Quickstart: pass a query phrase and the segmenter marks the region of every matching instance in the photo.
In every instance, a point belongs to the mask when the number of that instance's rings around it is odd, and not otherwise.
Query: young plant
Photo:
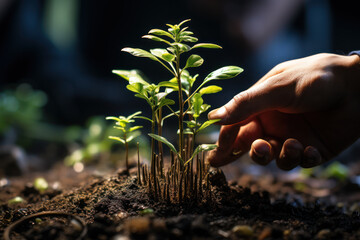
[[[211,107],[204,103],[203,95],[220,92],[222,88],[215,85],[207,85],[214,80],[221,80],[233,78],[243,71],[239,66],[229,66],[223,67],[210,73],[201,82],[197,81],[199,75],[190,76],[189,69],[202,66],[204,60],[202,56],[190,53],[198,48],[221,49],[219,45],[208,43],[195,43],[199,41],[190,30],[183,25],[191,20],[187,19],[176,25],[167,24],[168,30],[156,29],[150,30],[148,34],[142,37],[163,44],[163,48],[155,48],[148,51],[138,48],[127,47],[121,50],[137,57],[147,58],[161,64],[163,68],[171,74],[172,79],[155,84],[147,82],[139,71],[113,70],[113,72],[128,81],[127,89],[135,93],[135,96],[143,99],[150,105],[152,114],[151,118],[139,117],[150,121],[153,129],[149,135],[152,139],[151,150],[152,154],[151,169],[149,177],[143,174],[143,181],[149,185],[149,189],[153,186],[155,196],[161,194],[157,190],[160,186],[157,173],[160,173],[160,179],[164,178],[164,189],[172,185],[179,191],[178,195],[180,200],[184,191],[184,196],[192,190],[200,186],[206,174],[202,174],[205,169],[203,162],[204,155],[197,159],[197,170],[199,174],[199,181],[195,180],[197,176],[193,174],[193,165],[192,160],[202,152],[216,148],[216,144],[203,144],[195,147],[195,141],[197,133],[219,120],[211,120],[201,123],[198,118]],[[178,143],[177,148],[162,135],[162,129],[165,118],[177,116],[178,124]],[[170,180],[170,176],[164,177],[162,164],[158,163],[158,158],[163,156],[162,144],[168,146],[173,155],[168,175],[172,175],[174,179]],[[168,98],[172,92],[177,92],[177,100],[173,100]],[[171,111],[163,117],[163,107]],[[158,155],[155,153],[155,139],[158,143]],[[179,105],[177,110],[172,108],[176,101]],[[164,190],[163,197],[165,194],[169,190]],[[187,55],[184,62],[184,55]]]
[[[116,117],[111,116],[106,118],[108,120],[112,120],[116,121],[114,127],[122,132],[122,136],[109,136],[109,138],[120,142],[125,145],[126,155],[125,159],[126,161],[126,170],[128,174],[129,172],[129,167],[128,154],[129,150],[128,147],[128,143],[141,134],[140,131],[136,131],[141,128],[143,127],[141,126],[131,126],[131,123],[135,122],[134,118],[142,113],[139,111],[127,117],[122,116]]]

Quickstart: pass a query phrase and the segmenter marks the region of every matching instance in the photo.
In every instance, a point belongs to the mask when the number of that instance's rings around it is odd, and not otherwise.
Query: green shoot
[[[244,70],[240,67],[234,66],[227,66],[216,70],[207,75],[203,80],[199,80],[199,74],[191,75],[189,71],[203,65],[204,60],[200,55],[191,53],[199,48],[216,49],[221,49],[220,45],[209,43],[199,43],[193,32],[189,31],[185,26],[191,19],[187,19],[176,25],[167,24],[168,30],[152,29],[143,38],[152,40],[162,45],[162,46],[148,50],[126,47],[121,50],[137,57],[146,58],[159,63],[170,75],[169,80],[160,82],[156,84],[148,82],[141,72],[134,70],[113,70],[114,73],[128,81],[127,89],[133,92],[135,96],[146,101],[151,110],[151,116],[133,116],[133,118],[140,118],[151,122],[151,133],[147,134],[151,137],[151,159],[150,174],[148,175],[147,168],[143,166],[143,181],[156,196],[162,195],[164,199],[170,199],[170,185],[174,185],[172,189],[178,189],[178,193],[174,194],[178,196],[180,202],[184,192],[185,196],[192,189],[197,191],[197,182],[199,182],[199,190],[202,190],[201,183],[206,177],[203,160],[205,152],[216,148],[216,144],[202,144],[195,147],[196,135],[219,120],[200,121],[202,115],[212,107],[204,102],[203,96],[207,94],[214,94],[219,92],[223,89],[216,85],[209,85],[210,81],[234,78]],[[178,127],[177,131],[178,137],[177,146],[175,146],[162,135],[163,121],[171,117],[176,117],[178,121]],[[163,144],[169,148],[172,155],[171,166],[167,173],[169,177],[165,177],[163,166]],[[198,174],[193,173],[193,162],[195,158]],[[124,137],[110,137],[125,143]],[[162,191],[159,182],[159,178],[165,181]],[[121,119],[112,117],[108,119],[116,120],[120,126]],[[172,93],[176,93],[176,99],[171,99]],[[177,109],[173,109],[173,105],[177,102]],[[155,147],[156,142],[158,147],[157,153]],[[191,188],[186,184],[191,183]]]
[[[128,147],[128,143],[141,134],[138,130],[139,129],[143,127],[141,126],[131,126],[131,123],[135,122],[134,118],[142,113],[139,111],[127,117],[122,116],[116,117],[112,117],[112,116],[105,118],[108,120],[112,120],[116,121],[114,127],[122,132],[122,136],[109,136],[109,138],[120,142],[125,145],[126,155],[126,159],[125,157],[126,163],[126,169],[128,174],[129,172],[129,167],[128,154],[129,150]]]

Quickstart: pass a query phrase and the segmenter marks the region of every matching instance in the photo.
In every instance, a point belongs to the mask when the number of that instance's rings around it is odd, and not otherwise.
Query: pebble
[[[248,225],[238,225],[232,228],[232,233],[237,237],[249,238],[253,236],[253,228]]]
[[[136,218],[131,218],[127,220],[126,225],[126,227],[130,234],[139,235],[144,235],[149,232],[150,228],[150,219],[147,217],[134,217]]]
[[[319,231],[316,236],[316,239],[328,239],[329,236],[331,232],[329,229],[323,229]]]

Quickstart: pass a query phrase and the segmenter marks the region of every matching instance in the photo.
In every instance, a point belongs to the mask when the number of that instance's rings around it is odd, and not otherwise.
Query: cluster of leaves
[[[164,81],[157,84],[149,83],[146,79],[139,71],[133,70],[113,70],[113,72],[128,81],[127,89],[135,93],[135,97],[144,99],[150,107],[152,112],[151,117],[137,116],[151,122],[152,126],[152,130],[149,135],[152,139],[151,150],[154,157],[155,149],[155,144],[154,140],[158,140],[159,154],[162,154],[162,144],[167,145],[180,161],[182,169],[188,163],[200,152],[213,149],[217,146],[213,144],[204,144],[200,145],[195,149],[194,144],[197,133],[219,120],[210,120],[203,123],[198,122],[199,117],[211,107],[203,101],[203,95],[216,93],[222,91],[221,87],[214,85],[204,86],[212,81],[233,78],[243,71],[240,67],[234,66],[226,66],[210,73],[195,87],[198,78],[198,74],[192,76],[187,69],[199,67],[203,64],[204,60],[200,55],[192,54],[187,57],[185,64],[181,66],[181,58],[183,54],[187,54],[195,49],[202,48],[220,49],[220,46],[212,43],[197,43],[192,46],[188,45],[199,41],[188,28],[182,26],[190,20],[186,20],[176,25],[167,24],[169,30],[155,29],[150,30],[148,34],[142,37],[164,44],[166,48],[156,48],[149,51],[138,48],[125,48],[121,50],[132,54],[133,56],[147,58],[157,62],[163,66],[167,71],[171,73],[172,77],[169,81]],[[164,120],[175,115],[178,120],[179,128],[177,132],[179,139],[177,148],[165,138],[162,135],[162,129]],[[172,106],[177,102],[167,97],[173,92],[177,92],[178,109],[174,110]],[[192,146],[185,150],[185,137],[191,140]],[[169,109],[169,114],[163,116],[163,108]]]

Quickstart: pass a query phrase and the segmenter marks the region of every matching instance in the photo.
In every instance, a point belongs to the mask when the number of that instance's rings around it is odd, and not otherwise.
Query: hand
[[[357,139],[360,134],[360,59],[358,55],[345,56],[330,54],[319,54],[278,64],[255,84],[247,90],[238,94],[224,106],[209,113],[209,119],[221,119],[219,124],[223,125],[220,131],[218,142],[218,148],[210,152],[208,159],[211,165],[219,167],[233,161],[246,152],[250,151],[250,155],[255,162],[265,165],[275,158],[278,167],[284,170],[290,170],[299,165],[306,168],[321,164],[342,151]]]

